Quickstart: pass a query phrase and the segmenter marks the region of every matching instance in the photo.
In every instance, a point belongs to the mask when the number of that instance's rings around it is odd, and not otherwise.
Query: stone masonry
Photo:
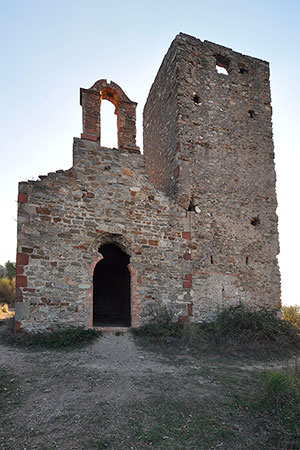
[[[182,321],[201,321],[211,319],[223,308],[241,303],[258,308],[280,308],[280,279],[277,261],[278,245],[275,180],[268,63],[233,51],[227,48],[180,33],[169,48],[150,91],[144,110],[144,155],[140,153],[135,141],[135,103],[131,101],[117,84],[99,80],[89,89],[81,89],[80,96],[83,113],[83,134],[74,140],[72,168],[41,176],[39,181],[20,182],[19,186],[18,207],[17,286],[15,329],[33,331],[71,325],[93,326],[95,267],[104,258],[99,249],[105,244],[114,244],[130,257],[128,268],[130,275],[130,325],[135,328],[146,321],[152,308],[167,304]],[[100,124],[100,109],[102,99],[114,103],[118,126],[118,149],[101,147]]]

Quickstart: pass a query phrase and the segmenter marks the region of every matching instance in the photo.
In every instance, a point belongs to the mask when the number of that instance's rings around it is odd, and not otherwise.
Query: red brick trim
[[[24,272],[24,267],[21,265],[17,265],[16,268],[16,275],[22,275]]]
[[[81,139],[89,140],[92,141],[97,142],[98,137],[95,135],[93,135],[85,133],[81,133]]]
[[[17,275],[16,278],[16,288],[21,287],[27,287],[27,277],[23,275]]]
[[[135,328],[139,325],[140,309],[140,300],[137,289],[138,276],[136,274],[136,269],[131,265],[133,264],[129,264],[128,267],[130,273],[131,279],[131,327]]]
[[[87,326],[89,327],[93,327],[93,276],[95,267],[99,261],[103,260],[103,256],[99,253],[93,260],[88,269],[89,271],[90,278],[92,281],[92,286],[89,290],[88,289],[86,301],[87,299],[87,304],[90,308],[90,312],[89,316],[87,320]]]
[[[16,263],[17,267],[19,265],[23,266],[28,264],[29,259],[29,255],[25,253],[17,253]]]
[[[18,196],[18,202],[21,203],[27,203],[28,199],[28,197],[26,193],[19,193]]]

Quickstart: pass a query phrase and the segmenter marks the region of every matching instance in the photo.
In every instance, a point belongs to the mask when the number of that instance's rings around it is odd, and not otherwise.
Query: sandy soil
[[[185,368],[181,366],[176,367],[158,360],[157,355],[152,355],[137,348],[130,334],[125,332],[121,337],[110,333],[100,338],[92,345],[78,351],[65,352],[47,351],[28,351],[0,345],[1,354],[0,358],[1,366],[11,378],[12,381],[18,381],[17,399],[12,400],[18,403],[8,414],[9,425],[9,436],[5,433],[0,442],[0,449],[36,449],[47,448],[82,449],[83,433],[89,428],[84,419],[100,414],[114,416],[115,423],[121,420],[121,406],[152,396],[155,384],[150,381],[154,378],[167,378],[171,375],[178,377],[184,376]]]

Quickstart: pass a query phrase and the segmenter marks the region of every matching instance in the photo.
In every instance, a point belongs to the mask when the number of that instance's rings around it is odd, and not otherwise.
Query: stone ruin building
[[[90,89],[80,89],[80,101],[83,113],[83,132],[80,138],[74,138],[73,165],[70,170],[59,170],[35,181],[20,182],[18,198],[17,290],[15,330],[31,330],[52,329],[58,325],[111,326],[137,327],[146,321],[153,308],[166,305],[183,321],[200,321],[212,319],[222,308],[241,303],[258,308],[280,308],[280,279],[277,258],[278,250],[275,180],[268,63],[233,51],[227,48],[180,33],[172,43],[158,71],[144,108],[144,154],[136,147],[135,104],[116,83],[100,79]],[[118,148],[101,148],[100,108],[103,99],[114,103],[118,126]]]

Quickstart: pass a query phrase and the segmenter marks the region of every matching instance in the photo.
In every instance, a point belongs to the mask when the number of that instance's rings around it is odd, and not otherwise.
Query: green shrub
[[[15,300],[16,286],[15,276],[11,279],[8,277],[4,277],[0,279],[0,301],[3,302],[10,304],[8,305],[13,305]]]
[[[293,326],[300,329],[300,306],[294,305],[292,306],[283,306],[282,309],[282,318]]]
[[[276,311],[264,309],[262,310],[253,310],[241,305],[230,307],[221,312],[214,323],[214,328],[218,335],[237,338],[241,342],[252,344],[261,343],[279,343],[289,345],[295,345],[300,347],[300,338],[298,332],[288,323],[284,321],[277,315]]]
[[[24,347],[31,348],[65,349],[71,349],[75,347],[80,347],[86,345],[94,340],[101,335],[101,332],[94,329],[86,329],[83,327],[70,327],[68,328],[63,328],[52,331],[33,333],[22,332],[17,336],[15,341],[17,345]]]
[[[297,374],[298,373],[287,372],[268,371],[266,374],[266,388],[267,398],[273,402],[277,404],[281,403],[281,404],[293,402],[299,402],[300,398],[300,379]]]
[[[240,351],[244,351],[248,349],[257,350],[260,352],[269,351],[279,353],[289,350],[295,350],[300,348],[300,336],[297,329],[287,322],[278,317],[275,311],[265,310],[256,311],[241,305],[230,307],[221,312],[214,321],[203,323],[188,323],[182,324],[175,320],[175,316],[168,310],[164,307],[161,311],[157,310],[148,323],[141,327],[133,331],[135,335],[151,337],[166,341],[171,341],[175,338],[183,343],[193,346],[202,350],[211,349],[230,352],[231,350]]]

